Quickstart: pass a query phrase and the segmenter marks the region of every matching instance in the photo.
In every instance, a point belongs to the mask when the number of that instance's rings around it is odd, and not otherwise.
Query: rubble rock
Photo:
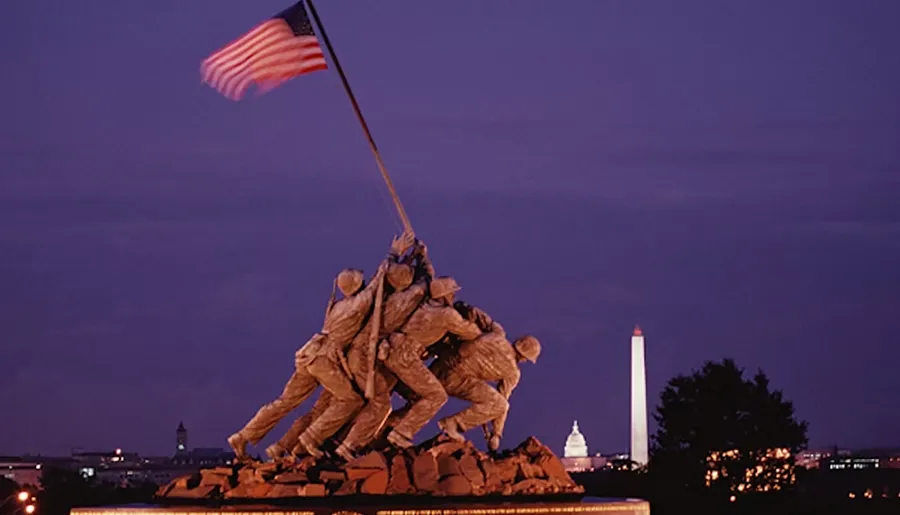
[[[436,458],[443,455],[451,455],[472,445],[468,442],[451,441],[440,443],[429,450]],[[471,450],[475,450],[473,446]]]
[[[384,472],[387,476],[388,468],[387,462],[383,454],[376,452],[372,452],[352,461],[345,466],[346,474],[348,479],[365,479],[379,472]]]
[[[230,488],[230,477],[231,471],[229,468],[227,476],[217,472],[217,469],[201,470],[201,477],[199,486],[217,486],[222,490]]]
[[[540,465],[526,462],[519,465],[521,475],[526,479],[537,478],[545,478],[546,474],[543,469]]]
[[[527,463],[527,457],[520,455],[514,455],[506,458],[494,461],[494,469],[493,474],[497,476],[498,480],[502,483],[510,483],[514,482],[520,471],[520,464]]]
[[[285,484],[304,483],[308,482],[308,477],[305,471],[300,471],[292,470],[277,475],[273,478],[273,482],[277,484]]]
[[[362,483],[360,489],[360,493],[371,495],[384,495],[386,492],[389,478],[387,470],[380,470],[375,473],[367,477]]]
[[[301,496],[312,497],[320,497],[325,496],[326,492],[325,486],[321,484],[308,484],[301,488],[300,494]]]
[[[373,451],[350,462],[344,467],[347,469],[378,469],[387,470],[387,462],[384,455],[378,451]]]
[[[563,479],[571,482],[571,478],[565,469],[565,467],[559,458],[552,454],[547,454],[538,458],[537,462],[535,463],[541,467],[548,478]]]
[[[277,498],[294,497],[298,496],[301,488],[297,485],[283,484],[274,484],[269,492],[266,496],[268,498]]]
[[[256,474],[256,470],[252,468],[246,467],[238,471],[238,476],[237,483],[240,485],[245,485],[255,483],[261,483],[265,482],[264,479]]]
[[[478,450],[469,442],[456,442],[439,436],[413,449],[403,450],[389,448],[380,452],[372,451],[346,464],[327,458],[316,459],[312,457],[288,458],[272,462],[249,461],[230,467],[212,468],[178,478],[157,490],[157,498],[182,499],[250,499],[312,497],[354,495],[384,496],[408,494],[458,496],[498,494],[512,496],[583,493],[583,488],[574,482],[559,459],[535,438],[530,438],[515,448],[499,454],[487,454]]]
[[[463,455],[459,461],[459,468],[463,476],[475,487],[483,487],[485,483],[484,476],[478,464],[477,458],[471,455]]]
[[[419,455],[414,459],[412,469],[413,485],[418,491],[430,493],[437,490],[439,478],[439,472],[436,460],[433,454],[428,451]]]
[[[363,480],[359,479],[352,479],[345,482],[336,490],[335,489],[334,495],[353,495],[359,493],[361,481]]]
[[[449,455],[442,455],[437,458],[439,477],[444,478],[442,477],[457,475],[462,475],[459,463],[455,458]]]
[[[461,496],[470,495],[472,492],[472,486],[464,476],[458,475],[450,475],[441,479],[439,483],[439,489],[441,493],[452,496]]]
[[[386,494],[409,494],[414,492],[409,472],[409,468],[406,463],[406,460],[403,454],[397,454],[392,458],[388,484]]]
[[[531,478],[517,483],[513,485],[511,493],[514,495],[519,494],[534,494],[539,495],[544,494],[550,485],[547,481],[536,478]]]

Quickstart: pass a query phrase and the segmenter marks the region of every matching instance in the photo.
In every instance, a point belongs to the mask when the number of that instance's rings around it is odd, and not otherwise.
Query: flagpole
[[[359,106],[328,37],[325,31],[324,26],[311,0],[307,0],[310,11],[318,27],[322,38],[340,77],[346,93],[351,103],[357,118],[364,132],[381,174],[390,193],[405,230],[413,234],[410,222],[387,171],[377,147]]]

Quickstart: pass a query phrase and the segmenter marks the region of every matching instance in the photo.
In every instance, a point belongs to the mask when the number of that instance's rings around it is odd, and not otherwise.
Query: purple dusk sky
[[[646,336],[650,407],[667,379],[713,360],[731,356],[751,372],[761,367],[794,403],[815,445],[867,446],[900,444],[900,348],[900,12],[900,1],[793,1],[459,0],[453,2],[322,0],[317,5],[419,236],[427,241],[439,273],[457,277],[463,298],[491,312],[514,336],[533,332],[545,345],[538,365],[526,365],[512,404],[506,446],[532,434],[559,450],[577,418],[593,453],[628,450],[629,335],[637,322]],[[280,390],[291,372],[293,351],[318,329],[334,274],[348,265],[372,273],[398,229],[388,196],[334,69],[297,78],[269,94],[233,104],[199,82],[199,63],[209,53],[290,4],[291,0],[47,0],[0,2],[0,59],[4,64],[0,122],[0,454],[122,447],[145,453],[171,453],[176,425],[183,419],[193,446],[217,446]]]

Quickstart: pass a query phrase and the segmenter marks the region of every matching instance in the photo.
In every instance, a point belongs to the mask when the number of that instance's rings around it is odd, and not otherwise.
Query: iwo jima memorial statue
[[[460,288],[451,276],[437,276],[425,243],[416,238],[311,0],[309,8],[364,131],[401,220],[404,232],[392,240],[388,254],[367,283],[361,270],[346,269],[337,274],[322,326],[294,354],[294,370],[279,397],[261,407],[249,421],[227,439],[237,458],[233,466],[206,469],[174,480],[157,491],[158,506],[72,509],[73,514],[252,513],[321,513],[401,515],[407,513],[449,514],[649,513],[648,503],[638,500],[583,500],[583,488],[574,482],[553,452],[532,436],[511,450],[500,450],[512,394],[520,380],[522,364],[538,362],[542,344],[531,334],[511,340],[503,326],[479,308],[454,299]],[[325,59],[302,0],[208,57],[200,68],[204,80],[230,99],[239,100],[252,83],[265,92],[297,75],[327,68]],[[264,450],[269,461],[253,460],[247,453],[247,444],[258,444],[279,423],[322,387],[312,408],[294,421],[285,435]],[[417,446],[413,440],[451,396],[469,403],[462,411],[439,419],[440,434]],[[479,451],[464,435],[481,429],[488,452]],[[403,409],[392,410],[391,398],[395,393],[407,401]]]

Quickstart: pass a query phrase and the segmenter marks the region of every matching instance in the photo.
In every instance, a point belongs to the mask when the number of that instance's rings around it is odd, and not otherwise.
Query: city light
[[[17,499],[21,502],[25,502],[29,497],[29,492],[25,491],[20,491],[17,495]]]
[[[25,509],[26,514],[30,515],[34,513],[36,508],[35,509],[35,505],[31,504],[30,504],[26,506]]]
[[[706,486],[710,486],[715,482],[724,480],[730,483],[730,491],[743,493],[752,491],[761,492],[776,491],[796,481],[792,457],[789,449],[781,448],[775,448],[745,456],[735,449],[722,452],[713,452],[707,459]],[[746,464],[742,472],[734,470],[735,466],[742,462]],[[739,472],[735,476],[730,476],[729,472]]]

